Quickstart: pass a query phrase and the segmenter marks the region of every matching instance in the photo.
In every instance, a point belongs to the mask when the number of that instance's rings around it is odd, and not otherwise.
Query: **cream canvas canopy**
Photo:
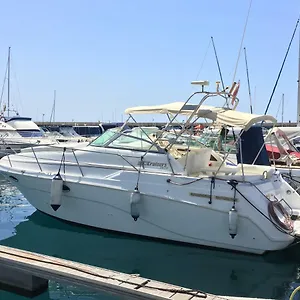
[[[276,119],[269,115],[259,115],[236,111],[228,108],[208,106],[203,105],[195,112],[195,116],[209,119],[219,124],[226,125],[234,127],[242,127],[246,131],[253,125],[260,122],[264,121],[274,123],[276,123]],[[176,114],[190,115],[197,109],[197,105],[193,104],[184,104],[184,102],[174,102],[174,103],[152,106],[140,106],[126,109],[125,112],[127,114],[169,114],[167,113]]]

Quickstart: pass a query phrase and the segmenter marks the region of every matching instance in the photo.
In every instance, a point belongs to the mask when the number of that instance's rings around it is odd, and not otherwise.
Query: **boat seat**
[[[187,176],[199,176],[200,174],[209,175],[215,175],[221,164],[223,160],[212,160],[212,156],[213,150],[209,148],[203,148],[194,150],[189,153],[187,157],[185,155],[177,160],[179,162],[185,167],[185,171]],[[238,166],[230,163],[224,162],[217,174],[222,174],[229,175],[236,174],[239,170]]]
[[[186,176],[190,176],[197,175],[203,170],[210,166],[209,165],[212,151],[212,149],[208,148],[198,148],[200,149],[195,149],[187,154],[187,156],[183,156],[177,160],[185,167]]]

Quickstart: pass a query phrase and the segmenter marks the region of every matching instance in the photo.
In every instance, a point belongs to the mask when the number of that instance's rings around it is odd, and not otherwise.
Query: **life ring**
[[[278,200],[274,201],[270,201],[268,205],[268,211],[270,218],[271,218],[283,229],[288,232],[292,232],[293,230],[293,223],[289,215],[286,210]],[[284,219],[284,221],[282,221],[282,216]],[[280,217],[279,213],[280,215],[281,213],[281,219]]]

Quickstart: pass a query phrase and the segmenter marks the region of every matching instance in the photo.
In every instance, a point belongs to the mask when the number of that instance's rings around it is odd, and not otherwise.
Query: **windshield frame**
[[[160,153],[166,153],[166,150],[160,147],[155,143],[153,141],[149,140],[137,136],[129,135],[131,134],[133,129],[126,129],[122,131],[122,127],[114,127],[116,128],[111,128],[105,131],[105,132],[89,143],[89,146],[115,149],[126,150],[143,152]],[[112,143],[122,136],[123,136],[137,140],[149,144],[149,148],[145,149],[132,148],[128,147],[110,146]],[[96,145],[94,144],[96,140],[106,133],[111,132],[114,131],[116,132],[110,137],[101,145]],[[157,150],[150,150],[154,147]]]

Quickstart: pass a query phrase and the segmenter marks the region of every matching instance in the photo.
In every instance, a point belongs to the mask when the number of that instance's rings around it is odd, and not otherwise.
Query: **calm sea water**
[[[90,229],[64,222],[40,213],[33,208],[16,188],[3,180],[0,184],[0,244],[41,253],[85,263],[128,273],[137,273],[142,276],[187,287],[200,289],[215,294],[250,297],[287,299],[294,288],[300,284],[300,247],[295,247],[283,252],[273,253],[263,256],[238,254],[229,252],[158,242]],[[81,287],[50,281],[49,288],[47,292],[35,298],[39,300],[54,299],[76,299],[80,300],[109,299],[117,299],[117,297],[97,293]],[[0,299],[20,300],[27,298],[4,291],[0,291]]]

